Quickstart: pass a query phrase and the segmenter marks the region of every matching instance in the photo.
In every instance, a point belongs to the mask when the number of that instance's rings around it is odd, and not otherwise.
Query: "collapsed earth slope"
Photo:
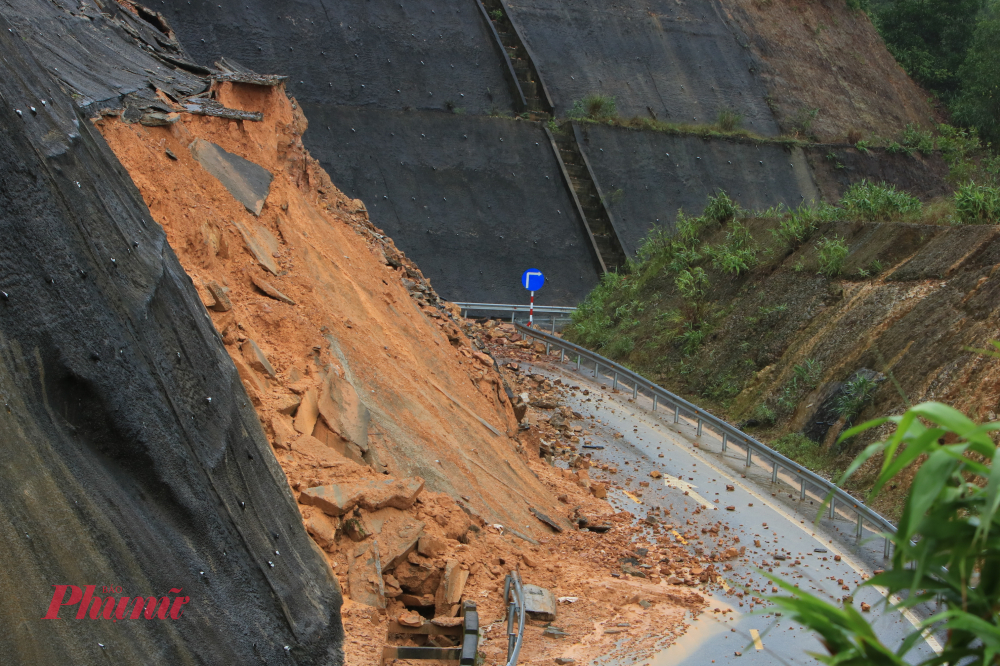
[[[113,6],[73,15],[50,3],[24,2],[17,8],[36,21],[52,20],[46,33],[61,44],[57,55],[38,48],[37,37],[7,5],[0,12],[0,234],[0,373],[2,462],[0,476],[3,589],[18,596],[0,610],[0,661],[7,664],[128,662],[334,664],[342,662],[341,596],[325,560],[302,528],[298,510],[238,376],[189,279],[122,168],[66,89],[119,90],[103,101],[113,103],[127,88],[129,59],[181,84],[200,84],[139,48],[125,33],[130,21]],[[75,607],[61,609],[60,619],[43,619],[56,585],[97,586],[116,588],[116,597],[188,597],[179,619],[97,620],[74,618]],[[78,79],[72,65],[100,57],[99,45],[123,57],[105,61]]]

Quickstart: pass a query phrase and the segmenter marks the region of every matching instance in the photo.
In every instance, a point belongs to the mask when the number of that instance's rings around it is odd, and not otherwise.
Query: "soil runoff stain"
[[[566,405],[584,416],[589,442],[606,448],[592,451],[594,461],[618,466],[619,474],[609,475],[593,467],[591,478],[625,486],[625,477],[635,478],[628,491],[609,489],[608,499],[617,510],[628,510],[641,519],[654,505],[672,510],[668,522],[695,521],[694,529],[722,520],[746,547],[746,556],[733,561],[721,584],[702,586],[710,610],[691,620],[691,629],[666,650],[640,661],[651,666],[692,666],[712,663],[767,664],[816,664],[807,652],[826,652],[813,633],[775,613],[773,605],[756,600],[772,593],[771,582],[759,573],[762,565],[791,583],[836,603],[850,595],[856,608],[868,603],[875,632],[890,646],[895,648],[920,620],[911,610],[904,614],[885,609],[885,589],[856,588],[881,562],[882,539],[870,539],[859,544],[853,539],[853,522],[841,516],[813,524],[820,503],[814,499],[799,501],[788,476],[772,487],[769,471],[763,484],[742,466],[746,455],[713,453],[698,447],[694,424],[672,423],[672,411],[652,412],[629,402],[626,393],[615,394],[590,377],[557,363],[540,363],[524,367],[525,373],[538,373],[590,391],[589,397],[569,390],[563,399]],[[924,658],[941,648],[932,635],[910,652],[911,659]],[[641,498],[634,494],[641,479],[650,481]],[[663,479],[653,479],[648,474],[655,469],[663,473]],[[632,663],[607,660],[600,664]],[[731,611],[726,613],[711,612],[715,608]],[[701,514],[691,514],[700,505]]]

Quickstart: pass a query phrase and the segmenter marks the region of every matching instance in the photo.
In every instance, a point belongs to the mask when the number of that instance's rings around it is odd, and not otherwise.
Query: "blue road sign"
[[[541,271],[532,268],[525,271],[522,277],[522,283],[525,289],[532,291],[540,290],[544,284],[545,280]]]

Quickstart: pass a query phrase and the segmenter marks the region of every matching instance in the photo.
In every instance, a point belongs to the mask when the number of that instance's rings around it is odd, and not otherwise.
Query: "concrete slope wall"
[[[365,201],[372,221],[391,237],[414,259],[442,296],[456,301],[523,302],[527,297],[519,278],[526,268],[538,268],[546,274],[548,283],[539,296],[539,303],[566,305],[577,303],[598,281],[596,258],[574,206],[545,133],[539,124],[483,117],[458,117],[432,112],[394,112],[303,104],[303,109],[311,123],[306,139],[335,183],[349,195]]]
[[[64,89],[71,84],[48,76],[48,56],[9,20],[7,5],[0,13],[0,283],[0,552],[0,588],[15,600],[0,607],[0,662],[6,665],[138,663],[205,664],[342,664],[341,596],[327,564],[303,529],[297,507],[236,372],[191,283],[127,175]],[[95,586],[122,586],[115,596],[189,597],[178,619],[75,620],[76,605],[63,608],[59,620],[44,620],[56,585]],[[136,49],[118,23],[99,25],[45,2],[22,2],[17,9],[33,16],[55,15],[82,30],[96,29],[113,49]],[[88,56],[66,39],[62,53],[84,61]]]
[[[600,125],[579,125],[578,135],[615,218],[616,225],[627,253],[633,254],[652,226],[672,225],[680,208],[692,215],[701,214],[708,196],[724,190],[744,208],[761,209],[782,203],[794,208],[804,201],[816,201],[820,197],[802,149],[789,150],[779,145],[742,143],[725,141],[707,141],[698,137],[638,131]]]
[[[443,109],[448,102],[473,114],[488,113],[491,109],[512,112],[512,99],[503,74],[503,61],[480,9],[474,1],[407,0],[400,2],[386,0],[290,1],[254,0],[220,3],[204,0],[166,0],[159,8],[179,33],[198,62],[211,63],[225,56],[255,70],[289,74],[288,91],[302,101],[394,108]]]
[[[744,115],[747,128],[764,135],[778,134],[778,128],[764,99],[766,92],[756,74],[754,60],[738,41],[738,29],[728,23],[716,2],[688,4],[659,0],[611,5],[597,0],[509,0],[512,18],[521,28],[560,115],[569,111],[575,101],[595,92],[615,96],[619,115],[649,117],[651,110],[661,121],[713,123],[721,109],[732,109]]]

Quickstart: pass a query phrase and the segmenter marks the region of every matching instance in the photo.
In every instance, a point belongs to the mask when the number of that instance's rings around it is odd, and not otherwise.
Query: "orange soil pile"
[[[936,113],[928,101],[929,95],[910,79],[886,48],[882,39],[865,12],[850,9],[843,0],[829,3],[805,2],[801,0],[725,0],[724,5],[731,19],[735,20],[748,38],[748,46],[765,65],[761,74],[769,90],[769,101],[785,132],[814,135],[823,141],[856,141],[876,135],[888,137],[898,136],[909,122],[928,128]]]
[[[377,664],[389,622],[405,611],[404,600],[427,615],[443,613],[440,605],[419,607],[413,600],[435,594],[447,569],[469,572],[462,598],[477,602],[486,639],[481,647],[489,664],[505,661],[504,610],[500,592],[506,571],[520,569],[526,582],[544,586],[565,600],[554,623],[566,636],[542,637],[544,622],[532,620],[523,654],[526,661],[569,655],[581,661],[618,650],[647,651],[683,632],[684,609],[699,612],[704,599],[690,588],[712,581],[715,572],[693,561],[673,586],[664,579],[621,574],[621,554],[647,547],[641,558],[659,575],[661,561],[687,558],[672,541],[654,539],[627,514],[617,515],[580,480],[582,474],[552,467],[539,458],[538,431],[520,432],[500,374],[462,331],[453,306],[440,302],[427,280],[367,218],[364,205],[341,194],[300,143],[307,121],[282,89],[223,83],[212,94],[223,106],[264,113],[261,123],[180,114],[171,126],[145,127],[108,116],[94,120],[132,178],[197,289],[242,378],[267,435],[297,497],[306,527],[326,556],[346,595],[344,611],[347,664]],[[302,500],[305,491],[316,486],[418,479],[427,483],[412,506],[368,511],[360,506],[338,517]],[[200,138],[267,169],[274,177],[259,216],[253,215],[195,160],[188,147]],[[388,533],[420,523],[423,536],[442,545],[434,554],[404,553],[365,580],[351,576],[378,522]],[[612,527],[604,534],[579,531],[571,521],[582,516]],[[384,610],[357,602],[382,584],[386,589]],[[531,507],[566,529],[557,534],[529,511]],[[457,606],[444,607],[443,614],[455,614]]]

